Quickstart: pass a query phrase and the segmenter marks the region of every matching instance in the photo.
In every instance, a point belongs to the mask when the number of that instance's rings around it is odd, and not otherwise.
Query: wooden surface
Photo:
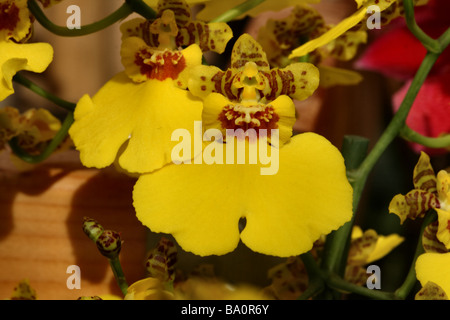
[[[75,157],[69,155],[67,159],[60,159],[51,161],[28,172],[20,173],[8,167],[7,153],[3,153],[4,166],[0,172],[0,298],[8,298],[14,287],[21,279],[28,278],[32,287],[37,290],[38,299],[75,299],[83,295],[98,295],[106,293],[119,293],[106,259],[99,254],[95,246],[82,231],[82,220],[85,215],[96,219],[106,227],[120,232],[124,240],[121,258],[124,270],[130,281],[135,281],[144,275],[143,260],[145,256],[145,228],[136,220],[131,201],[131,193],[134,180],[109,169],[102,171],[84,168],[75,161]],[[81,289],[68,289],[66,283],[69,276],[66,272],[69,265],[78,265],[81,270]]]

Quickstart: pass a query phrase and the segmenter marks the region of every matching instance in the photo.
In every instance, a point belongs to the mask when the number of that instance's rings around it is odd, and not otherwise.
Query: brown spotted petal
[[[170,10],[174,13],[176,21],[177,21],[177,25],[181,26],[187,24],[191,19],[191,10],[188,4],[183,0],[159,0],[157,6],[158,17],[166,10]]]
[[[359,265],[347,265],[345,270],[345,274],[344,278],[351,283],[358,285],[362,285],[366,283],[367,281],[368,275],[366,272],[366,268],[363,267]]]
[[[378,238],[377,234],[373,229],[366,230],[362,236],[352,240],[348,256],[348,265],[357,265],[362,266],[367,262],[370,255],[374,250],[376,246]]]
[[[395,196],[391,201],[389,207],[389,212],[397,215],[400,219],[400,223],[402,223],[408,218],[414,220],[419,217],[421,217],[429,210],[433,208],[439,208],[439,203],[435,194],[423,190],[415,189],[404,195],[399,194]]]
[[[262,72],[263,76],[266,80],[267,85],[262,91],[265,100],[271,101],[282,95],[286,95],[292,98],[300,101],[305,99],[312,95],[319,85],[319,71],[315,66],[309,63],[294,63],[282,69],[275,68],[267,72]]]
[[[422,289],[416,294],[415,299],[416,300],[448,300],[448,298],[445,292],[440,286],[433,282],[429,281],[428,281]]]
[[[324,20],[318,11],[309,5],[303,4],[298,4],[293,9],[291,13],[288,17],[280,19],[269,19],[265,25],[260,29],[257,38],[258,42],[262,44],[267,54],[268,59],[272,65],[281,66],[287,65],[289,60],[287,57],[290,53],[292,49],[298,46],[303,42],[316,37],[328,30]]]
[[[261,45],[250,35],[244,32],[237,40],[233,48],[231,56],[231,68],[237,71],[241,71],[249,61],[255,63],[259,71],[269,71],[270,69],[266,54]]]
[[[448,251],[445,246],[442,242],[438,240],[437,236],[438,228],[438,221],[435,221],[427,226],[424,230],[422,237],[422,244],[425,251],[426,252],[431,253],[429,252],[442,253],[447,253]]]
[[[241,78],[246,65],[250,63],[256,65],[257,71],[264,77],[265,81],[261,86],[271,85],[270,80],[276,78],[268,76],[270,69],[266,55],[260,44],[253,39],[249,34],[244,34],[237,39],[233,48],[231,56],[231,64],[229,69],[223,71],[214,66],[199,66],[191,72],[191,78],[189,82],[189,89],[194,95],[205,99],[211,93],[217,92],[221,94],[231,101],[241,101],[242,87],[234,84],[243,82]]]
[[[165,11],[172,11],[178,31],[174,38],[174,43],[176,47],[185,47],[197,43],[203,52],[210,51],[221,53],[224,51],[228,42],[233,36],[232,29],[225,23],[207,23],[191,19],[191,12],[189,7],[184,0],[161,0],[158,4],[158,18],[155,20],[147,20],[140,18],[133,19],[122,24],[120,28],[122,33],[122,40],[129,37],[138,37],[144,40],[147,45],[151,47],[159,47],[158,35],[154,30],[155,23],[163,28],[161,18]]]
[[[20,113],[18,109],[11,107],[7,106],[0,109],[0,150],[2,150],[6,143],[18,134],[20,129],[20,121],[21,117]]]
[[[173,282],[175,275],[175,264],[177,260],[177,249],[173,242],[168,239],[163,237],[159,242],[156,247],[149,252],[146,263],[146,268],[152,278],[157,278],[164,282]]]
[[[184,26],[180,28],[178,36],[176,38],[176,42],[178,46],[186,46],[195,43],[199,45],[203,52],[212,51],[219,53],[223,53],[229,40],[233,37],[232,29],[225,23],[207,23],[199,21],[190,21]]]
[[[359,30],[357,31],[348,31],[339,37],[330,42],[325,48],[329,53],[329,55],[339,60],[343,61],[347,61],[355,57],[356,53],[357,55],[359,45],[367,42],[367,32],[364,30]]]
[[[248,34],[244,34],[237,40],[232,52],[231,63],[231,67],[224,72],[215,66],[199,66],[192,70],[189,85],[189,89],[196,97],[205,98],[211,93],[220,93],[231,101],[240,101],[242,98],[242,86],[236,86],[235,83],[242,83],[243,70],[250,64],[255,64],[257,68],[258,74],[257,78],[263,81],[257,86],[264,104],[265,103],[272,101],[282,95],[286,95],[297,100],[303,100],[310,96],[316,89],[319,83],[319,71],[314,65],[307,63],[294,63],[283,69],[270,69],[265,52],[262,49],[261,45],[257,42]]]
[[[268,272],[268,276],[272,283],[264,289],[264,292],[278,300],[292,300],[296,299],[305,291],[308,286],[308,276],[307,271],[300,257],[290,257],[284,262],[271,268]]]
[[[413,179],[414,187],[417,189],[423,190],[432,193],[437,193],[437,187],[436,189],[437,182],[435,173],[431,165],[429,156],[425,153],[421,151],[421,155],[414,169],[413,175]]]

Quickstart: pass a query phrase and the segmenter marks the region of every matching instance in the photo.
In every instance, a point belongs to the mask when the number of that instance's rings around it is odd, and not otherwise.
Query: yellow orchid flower
[[[317,10],[306,4],[301,5],[296,5],[288,17],[281,19],[269,19],[267,22],[259,31],[257,39],[268,54],[268,58],[271,65],[276,66],[285,66],[297,60],[288,58],[291,51],[295,48],[303,41],[315,39],[328,31],[332,27],[325,23],[324,19]],[[348,31],[344,34],[321,47],[309,53],[308,61],[318,66],[320,73],[320,84],[323,88],[341,84],[346,85],[351,85],[359,83],[362,79],[361,75],[354,71],[328,66],[322,64],[323,59],[330,56],[339,60],[346,61],[351,59],[356,55],[359,44],[365,43],[367,39],[366,31],[360,30],[358,31]]]
[[[231,28],[225,23],[207,23],[197,20],[192,19],[189,5],[189,1],[158,0],[157,5],[153,4],[157,9],[161,18],[154,21],[150,21],[140,18],[133,19],[122,24],[120,28],[122,33],[122,40],[128,37],[132,37],[136,36],[144,39],[147,44],[152,47],[156,47],[161,46],[161,36],[157,28],[161,28],[161,22],[167,26],[161,29],[169,27],[172,33],[171,38],[172,43],[168,42],[168,46],[179,47],[184,47],[193,44],[198,44],[202,51],[213,51],[221,54],[225,49],[226,45],[233,35]],[[164,21],[170,21],[171,25]],[[168,38],[163,36],[163,39]]]
[[[366,283],[368,275],[365,266],[384,257],[404,241],[404,238],[396,234],[387,235],[387,236],[380,235],[374,230],[370,229],[363,232],[359,226],[354,226],[352,230],[351,241],[345,273],[345,279],[350,282],[355,284],[362,285]],[[269,295],[280,300],[291,300],[298,299],[301,295],[308,287],[309,280],[307,271],[302,259],[298,256],[288,257],[286,261],[270,269],[268,273],[272,282],[264,291]],[[320,263],[320,253],[325,243],[325,237],[322,237],[314,243],[315,253],[320,252],[317,256],[313,255],[317,262]]]
[[[391,234],[386,236],[380,235],[373,229],[369,229],[363,232],[359,226],[354,226],[352,232],[351,241],[345,274],[345,279],[353,283],[361,285],[366,283],[368,275],[365,266],[384,257],[404,241],[404,238],[396,234]]]
[[[417,294],[415,298],[417,299],[428,300],[434,299],[439,300],[448,300],[450,293],[450,274],[448,271],[448,267],[450,264],[450,254],[448,253],[443,254],[439,253],[426,253],[419,256],[415,266],[417,278],[420,282],[423,288]]]
[[[0,101],[4,100],[5,98],[14,93],[12,81],[13,76],[20,70],[25,70],[39,73],[44,71],[53,59],[53,49],[49,44],[43,43],[20,43],[28,40],[31,34],[31,26],[30,13],[28,9],[26,0],[0,0],[0,97]]]
[[[134,189],[133,197],[138,219],[155,232],[171,233],[185,250],[201,255],[224,254],[234,250],[240,240],[254,251],[266,254],[287,257],[308,251],[319,237],[336,229],[349,220],[352,214],[352,189],[346,177],[342,154],[322,136],[312,133],[301,134],[291,138],[283,132],[283,140],[279,145],[260,134],[248,138],[227,136],[226,141],[217,138],[206,146],[204,151],[191,162],[170,165],[152,173],[140,176]],[[229,122],[216,118],[214,125],[212,115],[222,108],[224,119],[235,119],[231,124],[233,130],[237,124],[245,136],[252,128],[259,134],[262,123],[275,119],[269,127],[278,128],[292,124],[294,106],[290,97],[303,99],[312,94],[318,84],[318,74],[316,68],[310,64],[300,63],[284,69],[270,69],[265,54],[255,40],[250,35],[243,35],[237,40],[232,53],[231,68],[224,72],[215,67],[199,66],[193,72],[188,86],[193,93],[204,99],[204,118],[210,128],[216,128],[215,133],[221,133],[217,128],[228,129]],[[241,161],[241,156],[247,160],[257,144],[260,152],[259,161]],[[241,233],[238,224],[244,218],[247,223]],[[270,109],[273,113],[259,112],[257,108]]]
[[[125,70],[112,78],[92,98],[87,95],[83,96],[78,103],[74,115],[75,121],[69,132],[80,155],[82,163],[88,167],[103,168],[115,162],[124,170],[130,173],[152,172],[171,162],[171,151],[177,143],[171,140],[172,131],[185,127],[193,135],[192,123],[201,120],[202,103],[186,90],[189,71],[192,67],[201,64],[202,50],[210,50],[216,42],[215,50],[224,45],[232,37],[231,29],[222,23],[220,32],[209,31],[197,34],[194,29],[200,24],[190,20],[189,8],[184,1],[160,0],[158,6],[158,19],[150,21],[135,19],[124,23],[121,27],[123,41],[121,51],[122,60]],[[182,41],[180,37],[187,26],[193,26],[195,36]],[[182,50],[175,49],[180,45],[190,45]],[[200,25],[200,29],[208,26]]]
[[[0,110],[0,131],[3,142],[7,142],[13,138],[17,138],[17,144],[28,153],[33,154],[39,154],[43,145],[53,138],[56,133],[61,129],[61,121],[55,117],[47,110],[42,108],[38,109],[31,108],[22,114],[15,108],[11,107],[5,107]]]
[[[421,151],[421,155],[414,169],[413,180],[415,189],[409,192],[405,195],[399,194],[394,197],[390,203],[389,207],[389,211],[399,216],[401,224],[408,218],[415,219],[418,217],[422,217],[428,210],[433,209],[438,213],[438,229],[436,235],[438,240],[444,244],[447,249],[450,249],[450,231],[448,227],[450,224],[450,174],[444,170],[439,171],[436,176],[431,165],[429,156],[425,153]]]
[[[22,114],[15,108],[11,107],[5,107],[0,109],[0,151],[4,149],[5,144],[15,138],[14,144],[29,155],[40,155],[61,128],[61,124],[60,120],[51,114],[48,110],[41,108],[37,109],[33,108],[29,109]],[[16,166],[16,168],[22,171],[33,169],[36,165],[24,161],[13,153],[10,153],[10,161]],[[71,140],[67,138],[61,143],[55,151],[64,151],[73,146]]]
[[[150,277],[137,281],[128,287],[125,300],[202,300],[206,299],[215,300],[263,299],[268,298],[256,288],[246,285],[233,286],[216,278],[213,271],[208,267],[206,275],[199,265],[197,270],[189,275],[184,275],[179,279],[175,279],[175,274],[181,274],[181,271],[177,272],[175,267],[177,259],[177,250],[175,244],[167,238],[162,237],[158,243],[148,254],[147,260],[145,264]]]
[[[363,232],[359,226],[354,226],[352,232],[352,244],[356,247],[352,250],[350,249],[352,253],[348,259],[353,262],[360,262],[363,264],[369,264],[382,258],[404,241],[404,238],[396,234],[392,234],[385,236],[377,234],[376,230],[369,229]]]
[[[30,18],[30,13],[27,7],[27,0],[0,0],[0,40],[9,40],[13,39],[14,41],[19,42],[26,38],[30,34],[32,24]]]
[[[226,130],[247,129],[256,129],[257,136],[264,130],[267,135],[269,144],[276,145],[270,137],[271,129],[277,129],[279,141],[281,145],[287,142],[292,134],[292,127],[295,121],[295,109],[292,99],[303,100],[310,96],[318,86],[318,69],[310,63],[295,63],[281,69],[277,68],[271,69],[266,54],[260,44],[248,34],[243,34],[236,42],[233,48],[231,59],[231,67],[225,71],[209,66],[200,66],[193,69],[189,83],[189,89],[194,95],[204,99],[203,116],[203,124],[205,129],[216,129],[221,131],[223,136],[226,136]]]
[[[18,134],[19,130],[20,122],[20,112],[15,108],[6,106],[0,109],[0,151],[4,149],[6,143]]]
[[[292,52],[289,56],[290,60],[296,57],[301,57],[319,48],[324,46],[343,35],[343,34],[348,31],[367,30],[367,21],[373,13],[369,8],[376,5],[380,12],[380,25],[383,26],[387,24],[396,17],[403,15],[403,0],[355,0],[358,8],[354,13],[320,36],[309,41],[295,49]],[[414,0],[414,2],[417,6],[426,4],[429,0]]]
[[[23,113],[20,118],[21,124],[19,128],[19,132],[16,137],[18,142],[17,143],[21,148],[31,154],[39,154],[43,146],[54,137],[54,135],[61,129],[61,122],[46,109],[36,109],[32,108]]]

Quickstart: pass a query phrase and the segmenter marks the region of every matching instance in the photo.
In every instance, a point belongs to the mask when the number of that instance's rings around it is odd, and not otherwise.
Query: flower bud
[[[173,242],[163,237],[155,248],[149,252],[146,264],[146,268],[149,273],[151,277],[159,279],[164,282],[170,282],[174,280],[175,274],[175,268],[174,266],[177,260],[177,250]]]
[[[91,218],[85,217],[84,216],[83,229],[84,233],[93,241],[96,242],[99,236],[104,232],[104,228],[95,220]]]
[[[121,239],[119,233],[111,230],[104,230],[102,234],[97,238],[96,243],[97,247],[102,255],[110,259],[117,258],[120,252],[121,248]]]

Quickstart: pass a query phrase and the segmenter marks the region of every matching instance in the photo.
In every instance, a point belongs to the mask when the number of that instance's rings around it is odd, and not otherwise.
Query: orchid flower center
[[[244,67],[244,69],[241,74],[237,76],[233,84],[237,88],[244,88],[241,97],[241,102],[245,103],[247,102],[256,103],[260,100],[261,96],[259,91],[265,89],[265,83],[262,78],[258,69],[257,65],[253,62],[247,62]]]
[[[160,18],[156,19],[150,26],[150,32],[158,35],[158,40],[159,44],[158,49],[163,50],[167,49],[172,50],[176,50],[175,38],[178,34],[178,29],[176,21],[174,12],[171,10],[164,10]]]

